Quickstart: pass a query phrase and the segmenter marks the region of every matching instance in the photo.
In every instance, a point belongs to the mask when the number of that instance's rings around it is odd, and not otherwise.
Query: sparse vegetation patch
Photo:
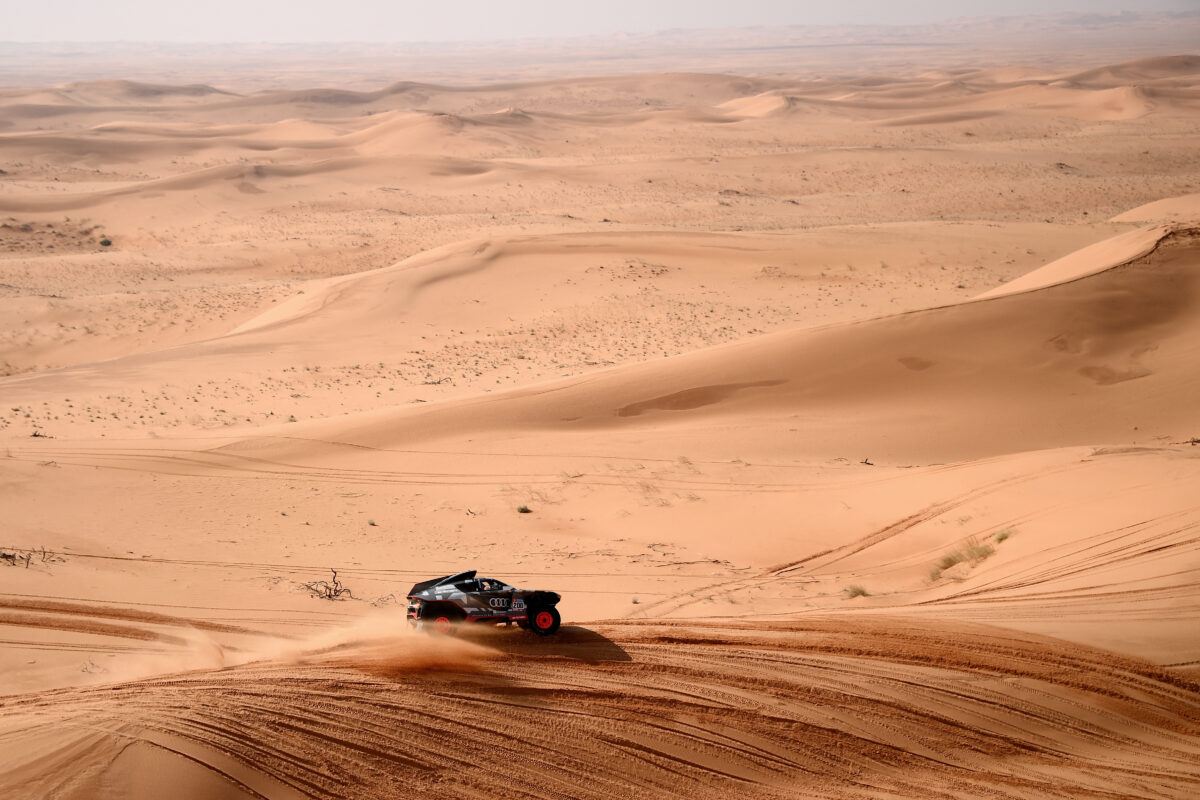
[[[940,580],[944,572],[957,565],[966,562],[974,566],[994,554],[995,550],[993,546],[979,543],[976,539],[970,538],[961,549],[948,552],[941,557],[931,570],[930,577],[932,581]]]

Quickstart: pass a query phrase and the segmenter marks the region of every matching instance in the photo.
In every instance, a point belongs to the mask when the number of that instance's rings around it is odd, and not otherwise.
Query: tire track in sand
[[[544,798],[679,797],[714,798],[1003,797],[1190,798],[1200,795],[1200,685],[1147,663],[1067,643],[983,626],[852,615],[782,624],[649,622],[603,624],[591,632],[567,626],[558,641],[536,642],[517,632],[481,633],[473,642],[400,635],[388,642],[355,642],[295,658],[104,686],[0,697],[0,793],[36,797],[46,776],[12,766],[24,742],[38,742],[35,759],[85,733],[169,745],[156,753],[163,769],[185,757],[268,798],[387,798],[401,796],[515,796]],[[104,775],[105,762],[87,764]]]

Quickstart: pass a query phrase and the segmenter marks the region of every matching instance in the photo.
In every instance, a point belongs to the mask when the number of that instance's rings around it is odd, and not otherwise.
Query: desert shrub
[[[518,513],[525,514],[532,513],[532,509],[527,505],[521,504],[517,508]]]
[[[941,573],[965,560],[964,554],[960,551],[955,550],[943,555],[934,568],[940,578]]]
[[[973,565],[991,556],[995,551],[991,545],[985,544],[981,544],[971,539],[964,549],[964,560],[969,561]]]
[[[961,549],[948,552],[941,557],[931,570],[930,577],[933,582],[940,579],[945,571],[960,563],[968,562],[973,566],[991,556],[995,551],[991,545],[982,544],[973,538],[967,541]]]
[[[994,536],[994,541],[998,544],[1003,542],[1012,535],[1014,532],[1010,527],[997,532]]]
[[[862,585],[852,585],[843,590],[847,599],[851,599],[864,596],[869,596],[869,592]]]
[[[107,247],[111,246],[112,242],[109,238],[102,238],[99,243],[103,247]]]

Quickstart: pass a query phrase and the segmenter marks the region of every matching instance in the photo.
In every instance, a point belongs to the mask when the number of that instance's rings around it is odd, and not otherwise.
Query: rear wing
[[[476,570],[472,570],[453,575],[437,578],[415,584],[408,594],[410,596],[418,594],[428,589],[439,585],[456,583],[476,577]]]

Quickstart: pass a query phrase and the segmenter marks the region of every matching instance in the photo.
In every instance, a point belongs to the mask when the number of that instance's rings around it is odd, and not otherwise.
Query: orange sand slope
[[[1071,70],[979,64],[899,76],[756,77],[682,74],[238,93],[209,86],[97,81],[1,92],[0,166],[0,555],[0,795],[18,797],[379,798],[430,794],[541,797],[1194,797],[1200,794],[1200,419],[1200,222],[1195,201],[1200,56],[1172,56]],[[561,591],[564,630],[550,641],[505,628],[437,638],[408,631],[403,598],[414,581],[471,568],[519,585]],[[331,601],[317,595],[332,580],[348,591]]]
[[[569,433],[582,429],[639,430],[646,436],[684,426],[697,444],[718,424],[723,438],[741,427],[781,434],[791,430],[794,446],[808,453],[838,454],[849,445],[890,459],[972,458],[1006,452],[1145,438],[1161,441],[1185,434],[1195,418],[1187,399],[1200,390],[1200,372],[1196,369],[1200,332],[1194,312],[1200,300],[1200,230],[1186,228],[1138,232],[1134,248],[1151,241],[1149,252],[1089,276],[1034,290],[1012,289],[1003,297],[812,330],[789,331],[665,361],[651,362],[510,394],[418,411],[383,412],[343,423],[319,423],[320,438],[363,446],[388,448],[435,438],[511,428]],[[337,298],[314,299],[330,317],[338,314]],[[351,291],[342,283],[334,292],[339,297]],[[977,431],[981,418],[990,421],[987,430]]]
[[[302,655],[296,664],[274,662],[4,702],[5,726],[21,735],[6,737],[3,759],[7,791],[26,796],[110,798],[171,792],[186,797],[379,797],[439,792],[457,796],[484,791],[534,797],[720,797],[907,797],[939,792],[961,796],[1052,796],[1068,785],[1074,797],[1188,796],[1200,789],[1195,763],[1200,692],[1164,672],[1111,654],[996,630],[863,617],[770,625],[618,624],[566,629],[557,643],[535,646],[492,635],[475,644],[423,640],[361,641]],[[81,759],[104,767],[64,783]]]

